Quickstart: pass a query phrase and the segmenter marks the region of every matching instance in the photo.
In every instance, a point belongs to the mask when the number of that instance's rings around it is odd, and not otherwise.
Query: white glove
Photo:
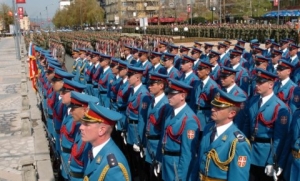
[[[279,167],[277,172],[274,171],[273,173],[273,177],[274,181],[277,181],[278,180],[278,176],[282,173],[283,169]]]
[[[124,134],[122,131],[121,136],[123,139],[124,144],[127,145],[126,137],[125,136],[125,132]]]
[[[136,152],[140,152],[140,147],[138,145],[134,144],[133,146],[133,150]]]
[[[116,123],[115,126],[116,131],[118,127]]]
[[[158,177],[158,173],[159,174],[161,170],[161,165],[163,165],[159,162],[156,166],[155,168],[154,166],[154,173],[156,177]]]
[[[274,170],[273,165],[267,165],[265,168],[265,173],[266,175],[271,177],[272,175],[273,177]]]

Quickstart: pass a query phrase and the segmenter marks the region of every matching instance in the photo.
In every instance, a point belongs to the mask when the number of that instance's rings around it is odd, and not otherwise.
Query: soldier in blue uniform
[[[294,44],[290,44],[289,49],[289,53],[290,57],[289,61],[296,67],[299,67],[298,62],[299,64],[299,58],[297,54],[298,53],[298,49],[300,48],[298,45]]]
[[[237,45],[241,46],[241,47],[245,48],[245,45],[247,42],[241,39],[240,39],[238,40],[237,41]],[[243,53],[244,53],[244,52],[243,51]]]
[[[274,90],[274,94],[287,105],[288,108],[289,106],[289,102],[291,101],[294,89],[298,86],[290,79],[290,76],[294,67],[291,63],[285,60],[281,59],[278,63],[277,70],[278,80],[275,82],[273,90]],[[293,114],[293,112],[296,110],[291,110]]]
[[[285,39],[283,40],[281,40],[280,45],[281,47],[280,48],[282,51],[282,58],[286,60],[289,60],[290,56],[289,51],[289,41]]]
[[[200,50],[202,46],[202,44],[200,42],[194,41],[194,43],[193,47],[199,49]]]
[[[277,42],[272,42],[272,44],[271,49],[274,50],[280,50],[280,44],[276,43]]]
[[[183,58],[184,54],[185,55],[187,56],[190,50],[191,49],[184,46],[182,44],[179,48],[181,58]]]
[[[226,49],[227,45],[220,42],[218,44],[218,53],[220,54],[220,58],[218,63],[219,63],[220,66],[224,66],[229,64],[230,58],[228,57],[226,53]]]
[[[99,92],[98,85],[99,78],[103,71],[103,69],[100,65],[100,54],[97,52],[93,52],[92,57],[93,67],[91,71],[91,88],[92,86],[91,91],[93,96],[97,97],[99,96]]]
[[[209,55],[214,45],[209,43],[204,43],[204,51],[202,55],[201,54],[200,59],[204,61],[209,62]]]
[[[177,79],[177,80],[179,79],[181,75],[179,71],[174,67],[174,63],[175,55],[169,53],[165,53],[164,56],[163,60],[164,62],[164,67],[165,67],[167,71],[167,75],[171,78]]]
[[[201,62],[200,57],[202,53],[203,52],[199,49],[195,48],[193,48],[191,52],[191,57],[195,59],[193,69],[194,73],[198,72],[197,71],[198,66],[200,63]]]
[[[156,52],[151,52],[150,59],[150,60],[152,64],[152,68],[149,70],[149,74],[154,73],[167,74],[166,68],[161,64],[161,61],[162,53]]]
[[[256,86],[258,95],[253,96],[248,103],[246,110],[248,110],[248,120],[245,120],[244,131],[245,135],[250,139],[252,147],[251,152],[251,159],[250,180],[273,180],[272,176],[275,172],[278,176],[282,171],[285,165],[285,155],[283,154],[284,146],[288,134],[290,115],[289,111],[286,105],[274,94],[273,90],[274,82],[277,77],[276,75],[265,70],[259,69],[257,71]]]
[[[94,63],[93,63],[94,61],[92,60],[94,56],[93,55],[93,51],[88,51],[87,56],[87,65],[84,71],[84,77],[86,85],[87,86],[85,90],[85,94],[86,93],[90,95],[93,95],[93,92],[92,77],[94,69]]]
[[[108,108],[110,107],[110,100],[108,96],[107,97],[108,91],[108,87],[111,80],[113,80],[114,75],[113,74],[110,67],[109,67],[111,60],[111,56],[103,55],[101,55],[100,65],[103,70],[99,77],[98,84],[99,93],[98,97],[100,101],[100,105],[101,105]]]
[[[82,63],[80,67],[79,71],[77,71],[78,76],[79,78],[79,82],[83,84],[86,84],[84,74],[85,76],[85,71],[89,64],[89,62],[87,60],[87,50],[85,49],[81,49],[80,52],[80,57],[82,61]],[[75,78],[77,75],[73,78],[75,79]]]
[[[211,68],[214,66],[209,63],[205,62],[201,62],[198,67],[197,74],[200,80],[196,82],[196,83],[192,92],[191,98],[193,101],[192,108],[195,112],[198,118],[201,122],[202,128],[204,128],[206,124],[210,121],[211,109],[210,103],[212,100],[214,96],[215,92],[218,88],[219,87],[217,83],[212,79],[210,77]]]
[[[166,181],[173,180],[187,180],[190,176],[196,157],[200,137],[199,132],[201,130],[201,126],[200,122],[197,117],[193,111],[187,104],[185,100],[187,95],[192,88],[192,87],[187,84],[177,80],[169,78],[169,82],[168,93],[168,98],[171,108],[165,111],[165,122],[163,128],[162,140],[157,150],[157,158],[160,163],[158,163],[154,170],[156,174],[162,172],[162,179]]]
[[[265,49],[263,53],[263,57],[264,56],[267,58],[271,58],[271,52],[272,48],[271,50],[272,42],[274,42],[274,39],[267,39],[265,42]]]
[[[110,100],[110,109],[115,111],[117,110],[117,106],[116,101],[119,87],[122,80],[119,75],[119,71],[118,67],[119,63],[119,59],[115,58],[112,58],[112,60],[110,66],[113,75],[114,75],[113,79],[109,82],[107,95]]]
[[[249,83],[248,78],[249,80],[249,75],[247,70],[241,66],[240,61],[242,52],[234,50],[232,50],[230,54],[230,66],[235,70],[237,70],[236,77],[236,79],[235,80],[237,85],[243,90],[248,93],[248,89]]]
[[[72,56],[74,60],[72,68],[72,74],[75,75],[76,75],[78,70],[80,69],[82,62],[79,55],[79,51],[78,49],[74,49],[72,53]],[[77,76],[78,79],[74,80],[77,81],[79,80],[79,76],[78,78]]]
[[[162,52],[162,56],[165,52],[166,54],[168,51],[167,46],[168,48],[168,43],[166,42],[160,41],[159,43],[158,50],[161,54]]]
[[[224,39],[223,44],[227,45],[226,46],[225,52],[228,57],[230,56],[230,47],[232,43],[232,42],[227,39]]]
[[[278,62],[281,58],[282,56],[282,51],[273,49],[272,51],[271,60],[271,64],[269,66],[268,70],[274,74],[277,74],[277,70]]]
[[[146,163],[145,168],[149,172],[146,172],[146,179],[152,181],[156,179],[154,175],[153,169],[158,163],[156,156],[158,145],[163,131],[165,110],[166,111],[168,107],[168,99],[164,92],[167,85],[167,80],[168,76],[163,74],[154,73],[149,76],[149,90],[153,98],[150,104],[148,111],[147,120],[145,128],[145,155],[145,159]]]
[[[249,64],[249,63],[244,57],[245,48],[242,47],[238,45],[235,45],[233,49],[238,51],[243,52],[240,60],[240,63],[242,66],[243,67],[248,70],[249,70],[250,65]],[[228,66],[230,65],[230,61],[229,64],[228,64],[224,66]],[[230,51],[229,53],[229,58],[230,56]]]
[[[86,87],[86,86],[75,81],[72,81],[67,79],[63,79],[63,86],[60,91],[61,101],[62,99],[62,104],[66,105],[67,107],[67,111],[65,115],[64,116],[60,130],[60,134],[61,158],[61,173],[64,179],[69,179],[69,165],[68,163],[71,152],[71,149],[73,145],[75,138],[76,133],[78,132],[79,128],[78,120],[73,120],[71,113],[71,109],[70,105],[71,101],[71,97],[73,97],[71,91],[81,93]]]
[[[139,55],[140,62],[141,62],[139,67],[143,69],[144,69],[142,82],[145,86],[146,85],[148,80],[149,72],[151,70],[152,66],[151,62],[148,61],[148,56],[149,58],[148,51],[146,50],[140,50],[140,57]]]
[[[131,49],[131,53],[133,57],[130,63],[131,65],[135,66],[139,61],[139,49],[137,48],[132,47]]]
[[[213,65],[212,70],[210,74],[210,77],[215,81],[219,81],[219,76],[220,64],[219,66],[218,62],[220,55],[221,54],[217,52],[213,50],[212,50],[209,55],[209,60],[208,62]]]
[[[129,150],[130,158],[134,160],[131,164],[131,168],[134,169],[133,172],[136,177],[137,173],[141,179],[144,177],[144,171],[140,163],[145,162],[140,158],[144,157],[143,143],[144,143],[143,137],[145,129],[145,124],[147,119],[147,115],[148,107],[152,98],[147,89],[142,83],[142,75],[145,69],[129,66],[128,67],[128,77],[129,85],[132,86],[132,91],[128,99],[128,104],[126,112],[127,120],[127,145]]]
[[[121,151],[115,143],[111,138],[111,134],[114,126],[116,122],[120,120],[122,116],[117,112],[108,109],[102,106],[89,103],[89,108],[82,119],[80,129],[83,141],[89,142],[93,146],[88,155],[88,164],[85,170],[84,175],[85,175],[83,180],[86,181],[90,180],[92,181],[96,180],[111,181],[131,181],[131,176],[129,166],[125,157]]]
[[[175,45],[169,45],[170,47],[169,51],[171,55],[172,54],[175,55],[174,60],[174,64],[175,68],[179,70],[180,68],[181,62],[181,58],[179,54],[178,53],[179,47]]]
[[[204,181],[208,180],[225,181],[233,181],[237,180],[242,181],[248,181],[251,158],[250,152],[251,148],[250,143],[240,130],[233,124],[233,120],[238,113],[241,105],[246,100],[245,97],[233,96],[220,90],[219,90],[211,104],[213,105],[211,118],[213,121],[204,128],[203,135],[200,146],[199,157],[193,172],[193,176],[190,180],[197,180]]]
[[[125,45],[123,51],[125,58],[124,56],[124,60],[126,60],[130,65],[131,63],[131,62],[133,59],[133,57],[131,53],[131,47],[127,45]]]
[[[194,59],[191,57],[184,55],[181,61],[181,68],[182,74],[179,80],[183,82],[192,87],[194,87],[195,83],[199,80],[198,76],[193,72],[193,67],[195,59]],[[191,100],[191,96],[189,93],[186,97],[187,100],[185,101],[191,106],[193,106],[193,102]]]

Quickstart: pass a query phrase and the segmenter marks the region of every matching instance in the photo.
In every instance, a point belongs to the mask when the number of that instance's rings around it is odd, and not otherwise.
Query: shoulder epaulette
[[[117,166],[118,164],[117,160],[114,154],[113,155],[112,153],[107,156],[107,161],[110,168]]]
[[[244,142],[246,140],[245,137],[240,131],[236,131],[235,133],[234,131],[234,134],[238,140],[240,142]]]

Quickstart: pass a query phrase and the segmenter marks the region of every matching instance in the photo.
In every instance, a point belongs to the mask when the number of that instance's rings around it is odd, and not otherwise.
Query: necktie
[[[225,88],[223,88],[223,91],[227,93],[227,89]]]
[[[277,92],[279,92],[279,91],[282,86],[282,82],[280,80],[279,82]]]
[[[262,98],[260,98],[258,102],[258,110],[261,106],[262,102]]]
[[[183,80],[185,80],[186,76],[186,74],[183,74]]]
[[[216,127],[214,127],[210,136],[210,143],[212,143],[214,141],[216,133]]]

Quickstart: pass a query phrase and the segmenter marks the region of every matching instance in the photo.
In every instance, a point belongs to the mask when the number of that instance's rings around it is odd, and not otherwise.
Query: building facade
[[[21,21],[19,21],[20,23],[20,29],[23,30],[27,30],[25,31],[30,30],[30,20],[27,14],[26,13],[25,11],[23,18],[19,20]]]
[[[70,5],[71,1],[72,0],[60,0],[59,5],[60,3],[60,10],[61,10]]]

